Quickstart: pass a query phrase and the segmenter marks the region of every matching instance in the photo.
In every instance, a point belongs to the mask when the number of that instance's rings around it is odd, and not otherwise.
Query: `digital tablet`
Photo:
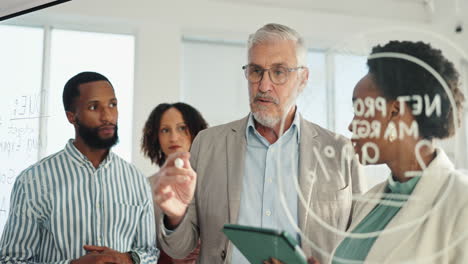
[[[300,248],[296,240],[290,235],[284,231],[278,231],[278,230],[230,224],[225,224],[222,231],[247,259],[252,264],[263,264],[263,261],[271,258],[275,258],[286,264],[307,264],[306,256]]]

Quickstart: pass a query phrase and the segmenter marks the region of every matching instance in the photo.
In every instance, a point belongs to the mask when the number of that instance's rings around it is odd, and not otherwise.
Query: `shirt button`
[[[268,210],[265,212],[266,216],[270,216],[271,215],[271,211],[269,210]]]

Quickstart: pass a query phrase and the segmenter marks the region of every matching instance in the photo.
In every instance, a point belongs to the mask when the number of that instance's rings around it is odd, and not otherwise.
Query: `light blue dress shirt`
[[[244,174],[238,220],[238,224],[258,227],[278,229],[286,231],[294,237],[298,235],[293,225],[297,225],[298,221],[298,199],[295,181],[298,180],[300,125],[300,119],[297,110],[292,125],[275,143],[271,144],[256,130],[252,114],[250,114],[246,130],[246,139],[247,145],[246,149]],[[247,260],[238,249],[234,247],[231,264],[249,264]],[[290,216],[288,216],[286,211],[280,200],[283,194]],[[281,185],[282,192],[278,191]]]

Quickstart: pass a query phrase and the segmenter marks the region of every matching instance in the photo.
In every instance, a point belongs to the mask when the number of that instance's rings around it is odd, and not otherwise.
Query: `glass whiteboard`
[[[43,53],[43,30],[39,28],[31,28],[8,26],[0,26],[0,34],[3,38],[0,42],[0,74],[2,82],[0,101],[0,231],[2,231],[7,218],[11,192],[15,179],[20,172],[38,160],[39,142],[39,125],[41,114],[41,103],[42,99],[41,92]]]

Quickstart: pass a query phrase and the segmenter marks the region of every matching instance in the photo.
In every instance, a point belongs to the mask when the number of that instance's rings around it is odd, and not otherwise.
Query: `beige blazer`
[[[381,233],[367,256],[365,263],[394,264],[394,263],[455,264],[468,263],[468,177],[455,170],[452,163],[441,149],[437,149],[437,156],[423,172],[422,177],[416,186],[410,198],[383,231],[389,233]],[[353,223],[349,230],[354,229],[368,214],[377,204],[366,202],[357,202],[353,217]],[[378,202],[381,198],[387,183],[383,182],[371,189],[364,197]]]
[[[163,216],[160,210],[156,208],[159,244],[166,253],[175,258],[182,258],[189,254],[197,245],[197,240],[201,238],[201,248],[198,263],[214,264],[219,263],[230,263],[232,250],[232,245],[221,231],[224,224],[237,222],[241,197],[246,148],[246,137],[245,133],[248,117],[240,120],[205,130],[199,133],[193,143],[191,150],[191,165],[197,173],[197,185],[194,199],[180,225],[172,233],[166,232],[163,223]],[[344,230],[349,226],[352,209],[352,194],[364,191],[365,186],[358,163],[343,147],[350,148],[350,143],[346,139],[301,118],[299,174],[300,194],[304,200],[298,204],[299,218],[298,227],[311,242],[303,238],[301,242],[306,255],[313,255],[324,261],[329,259],[319,253],[320,249],[329,256],[339,240],[338,236],[324,228],[315,220],[314,215],[333,228]],[[329,154],[331,149],[335,150],[335,157],[329,158],[323,155],[326,146]],[[319,153],[321,157],[317,158],[315,153]],[[311,179],[315,173],[315,180]],[[307,208],[311,209],[307,214]]]

